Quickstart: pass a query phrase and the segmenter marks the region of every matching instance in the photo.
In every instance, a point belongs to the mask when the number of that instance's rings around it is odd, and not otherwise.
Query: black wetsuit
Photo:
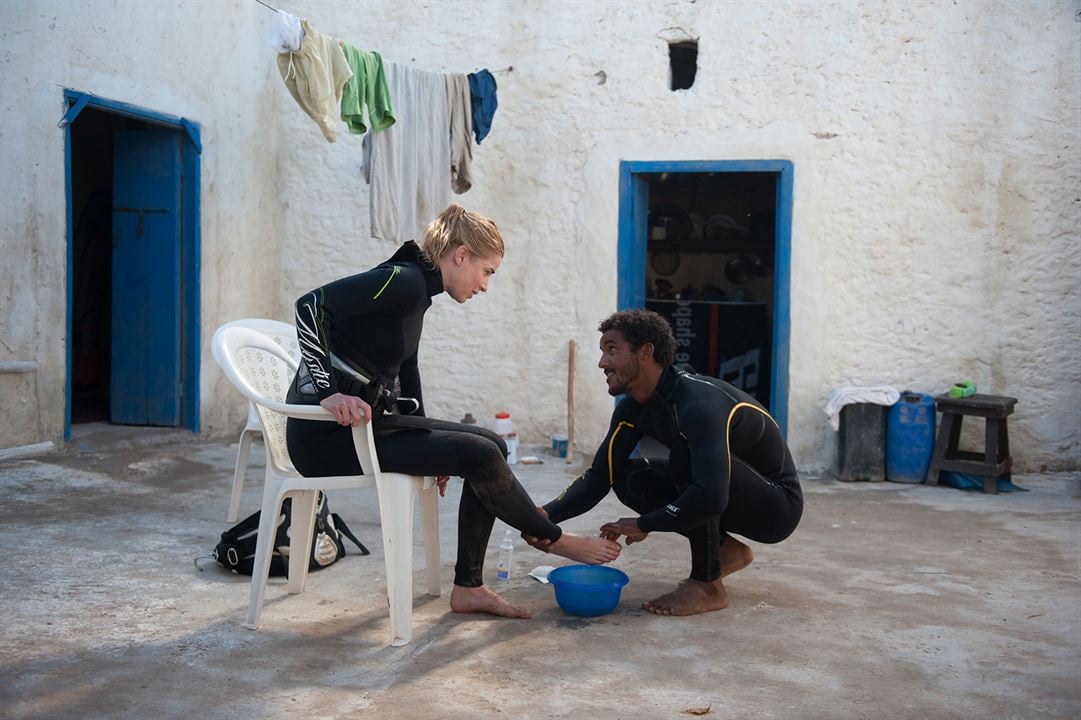
[[[484,555],[495,517],[524,532],[555,541],[562,535],[559,527],[542,517],[505,462],[506,446],[497,434],[482,428],[424,417],[422,393],[417,360],[424,313],[431,304],[431,297],[443,291],[440,271],[424,266],[417,244],[408,241],[388,260],[369,271],[335,281],[302,296],[296,303],[296,322],[303,360],[288,394],[288,402],[314,404],[339,392],[364,398],[373,405],[375,441],[382,471],[417,475],[452,475],[466,479],[459,508],[459,537],[455,584],[468,587],[481,586]],[[287,429],[288,450],[295,468],[305,476],[346,475],[361,473],[350,428],[330,422],[289,419]],[[397,377],[403,397],[414,397],[421,406],[410,415],[383,413],[394,406],[378,388],[391,389]],[[364,385],[332,365],[331,353],[374,381]]]
[[[801,519],[803,499],[794,462],[776,423],[756,400],[731,385],[711,377],[687,373],[670,366],[665,369],[651,398],[644,405],[625,395],[613,414],[610,429],[590,468],[545,508],[553,523],[582,514],[596,505],[612,488],[623,503],[639,513],[638,526],[643,531],[675,531],[689,538],[692,552],[691,578],[708,582],[720,577],[719,550],[725,533],[731,532],[759,542],[774,543],[787,539]],[[629,458],[643,436],[651,436],[669,449],[668,461]]]

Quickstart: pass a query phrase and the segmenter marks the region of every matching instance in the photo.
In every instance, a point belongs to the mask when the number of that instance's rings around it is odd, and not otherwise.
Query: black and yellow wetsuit
[[[774,543],[787,539],[801,519],[803,499],[794,462],[775,421],[757,401],[732,385],[711,377],[691,374],[670,366],[665,369],[651,398],[642,405],[627,395],[618,403],[607,435],[590,468],[554,500],[543,506],[554,523],[579,515],[594,507],[612,488],[623,503],[639,513],[638,527],[645,532],[675,531],[691,539],[692,578],[708,582],[720,576],[719,549],[725,533],[731,532],[759,542]],[[630,457],[644,435],[654,438],[669,449],[669,458],[658,460]]]
[[[500,436],[483,428],[424,417],[418,355],[424,313],[431,305],[431,298],[444,290],[440,271],[426,266],[416,244],[408,241],[387,261],[366,272],[343,278],[304,295],[296,303],[296,322],[303,360],[287,396],[290,403],[316,404],[338,392],[363,398],[373,405],[373,427],[381,468],[388,472],[430,476],[447,475],[465,478],[459,510],[459,537],[455,584],[468,587],[481,586],[484,555],[495,517],[524,532],[554,541],[562,535],[560,529],[537,512],[536,506],[505,463],[506,447]],[[291,461],[301,474],[311,476],[356,474],[361,471],[349,428],[330,422],[288,419],[287,440]],[[387,395],[372,388],[392,388],[397,378],[402,396],[415,398],[421,405],[413,414],[391,414],[393,403],[381,401]],[[360,383],[332,362],[332,354],[374,382]]]

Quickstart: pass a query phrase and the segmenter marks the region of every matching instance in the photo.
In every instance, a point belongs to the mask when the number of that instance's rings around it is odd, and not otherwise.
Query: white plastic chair
[[[284,496],[292,496],[291,540],[287,589],[292,594],[305,590],[317,494],[319,490],[375,486],[378,492],[390,611],[390,645],[406,645],[412,637],[412,563],[413,495],[419,494],[429,595],[441,595],[437,501],[436,487],[430,478],[381,472],[370,424],[352,428],[354,444],[364,476],[301,477],[291,463],[286,446],[286,417],[335,422],[334,416],[319,405],[291,405],[276,399],[284,377],[291,379],[298,365],[291,355],[272,340],[257,331],[231,323],[217,329],[212,341],[213,356],[233,384],[255,406],[262,426],[267,458],[264,491],[246,627],[258,628],[267,582],[273,537]]]
[[[255,437],[262,434],[262,426],[254,404],[249,401],[247,422],[240,435],[232,489],[228,509],[227,522],[237,522],[244,481],[250,457],[251,444]],[[293,325],[275,320],[256,318],[249,318],[234,321],[222,326],[223,328],[236,326],[249,328],[264,334],[288,352],[294,360],[294,364],[300,363],[301,355],[296,330]],[[292,377],[285,378],[274,399],[284,398]]]

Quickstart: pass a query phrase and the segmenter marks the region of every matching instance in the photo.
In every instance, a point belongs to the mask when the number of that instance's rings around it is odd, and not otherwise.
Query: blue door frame
[[[64,130],[67,240],[66,285],[66,364],[64,438],[69,441],[71,432],[72,365],[73,252],[74,237],[72,197],[72,180],[71,125],[86,107],[180,131],[189,141],[182,143],[181,165],[184,178],[183,189],[180,245],[181,249],[181,315],[180,426],[199,432],[200,283],[200,158],[202,150],[199,125],[188,119],[165,114],[65,88],[64,95],[67,112],[57,125]]]
[[[648,182],[642,175],[656,173],[769,173],[777,175],[773,320],[770,412],[785,435],[787,426],[790,311],[791,230],[794,166],[789,160],[738,160],[734,161],[620,161],[618,245],[617,300],[619,309],[644,307],[647,252]]]

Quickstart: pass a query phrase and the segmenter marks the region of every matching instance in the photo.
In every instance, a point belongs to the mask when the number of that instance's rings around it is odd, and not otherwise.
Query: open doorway
[[[71,420],[73,424],[110,420],[110,405],[113,233],[113,137],[118,131],[145,129],[145,122],[96,110],[85,110],[71,129],[71,193],[73,232],[72,243],[71,395]]]
[[[791,164],[785,161],[733,161],[725,162],[622,162],[619,268],[619,306],[650,308],[668,319],[677,338],[677,363],[687,363],[700,373],[718,377],[748,392],[766,406],[784,430],[787,412],[788,298],[791,198]]]
[[[103,422],[198,429],[198,205],[198,127],[188,121],[67,90],[68,111],[61,123],[66,132],[69,228],[68,296],[68,365],[66,439],[72,423]]]
[[[747,392],[768,407],[770,399],[770,356],[774,278],[775,175],[767,173],[656,173],[648,175],[649,199],[647,257],[645,284],[646,307],[666,317],[672,325],[677,338],[677,362],[690,364],[698,372],[720,378]]]

